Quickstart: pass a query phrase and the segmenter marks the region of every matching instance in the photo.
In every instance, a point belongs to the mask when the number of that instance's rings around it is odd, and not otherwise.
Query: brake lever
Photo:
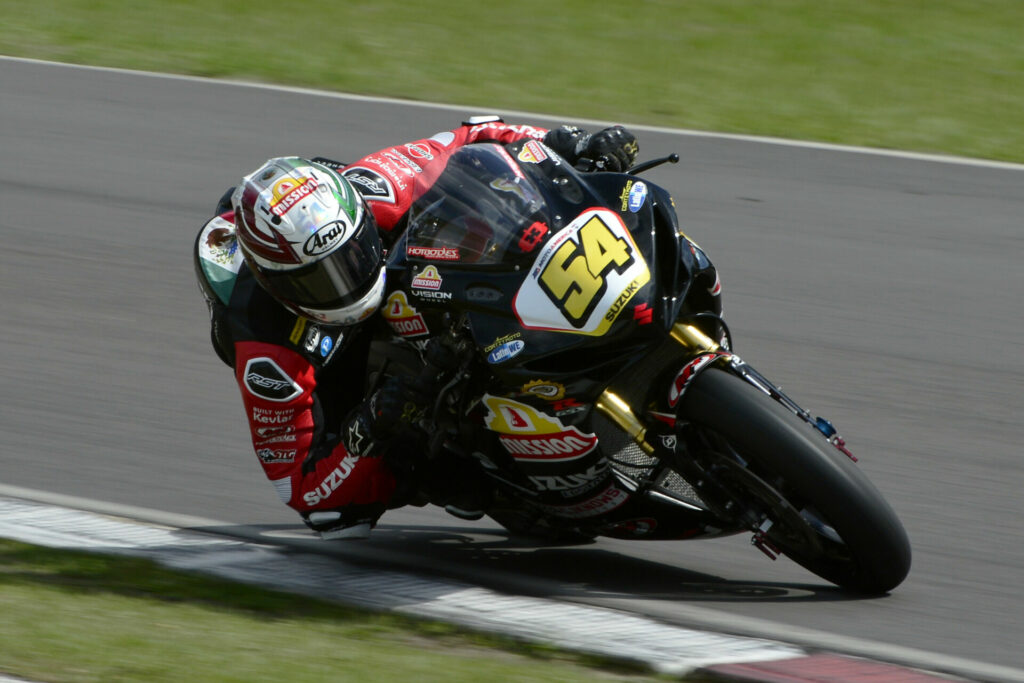
[[[634,175],[645,171],[665,163],[670,163],[674,164],[679,162],[680,158],[678,154],[674,153],[667,156],[643,162],[632,167],[626,171],[627,174]]]

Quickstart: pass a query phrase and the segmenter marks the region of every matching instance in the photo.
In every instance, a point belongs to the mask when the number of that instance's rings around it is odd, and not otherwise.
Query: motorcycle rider
[[[570,162],[588,170],[625,171],[638,153],[635,136],[619,125],[592,134],[570,125],[554,129],[508,125],[497,117],[474,117],[458,128],[417,141],[385,148],[346,166],[320,158],[281,157],[268,160],[222,197],[215,214],[198,233],[194,255],[197,277],[211,312],[213,345],[220,358],[233,369],[240,388],[256,454],[281,500],[299,513],[306,524],[324,538],[365,538],[386,509],[409,503],[411,490],[431,488],[415,467],[415,444],[401,439],[414,415],[428,403],[433,387],[416,377],[391,378],[364,399],[372,315],[381,303],[385,288],[383,248],[399,236],[411,203],[437,179],[457,147],[478,142],[510,143],[529,138],[539,140]],[[432,477],[442,485],[426,492],[429,499],[461,518],[476,519],[484,514],[480,507],[445,493],[443,484],[455,471]]]

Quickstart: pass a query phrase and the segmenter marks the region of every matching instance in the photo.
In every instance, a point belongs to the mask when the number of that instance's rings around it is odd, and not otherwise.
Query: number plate
[[[586,211],[550,239],[538,255],[528,276],[518,291],[512,307],[525,328],[570,332],[598,336],[605,333],[628,303],[650,279],[649,269],[626,226],[618,215],[609,210],[597,208]]]

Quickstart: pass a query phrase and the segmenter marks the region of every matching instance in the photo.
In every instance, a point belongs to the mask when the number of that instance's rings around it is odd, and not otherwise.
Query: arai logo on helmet
[[[346,236],[346,227],[344,223],[340,222],[333,222],[318,229],[313,235],[308,238],[303,246],[303,251],[306,255],[313,256],[321,255],[331,251],[340,243],[343,242]]]

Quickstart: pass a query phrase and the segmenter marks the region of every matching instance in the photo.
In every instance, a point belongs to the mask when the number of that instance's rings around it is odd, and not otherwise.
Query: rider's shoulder
[[[234,223],[228,220],[228,214],[221,214],[214,217],[207,222],[200,231],[195,242],[195,258],[197,274],[201,285],[226,305],[229,300],[240,270],[245,262],[238,244]]]

